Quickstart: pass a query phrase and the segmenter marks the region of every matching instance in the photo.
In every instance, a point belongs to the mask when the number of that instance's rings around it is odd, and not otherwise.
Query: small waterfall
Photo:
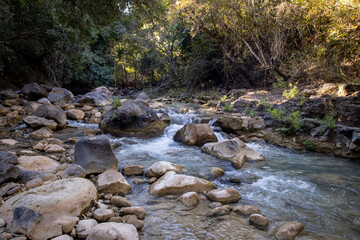
[[[171,120],[171,124],[182,125],[188,124],[191,123],[200,123],[200,119],[198,116],[198,114],[196,114],[191,110],[185,113],[180,113],[180,109],[178,109],[174,111],[173,109],[169,109],[168,111],[168,115],[169,115]]]
[[[221,130],[221,128],[214,126],[214,124],[217,120],[217,118],[214,118],[209,121],[209,124],[214,133],[217,137],[219,142],[227,139],[226,134],[224,134]]]
[[[74,120],[67,120],[67,125],[71,127],[81,128],[88,129],[98,129],[99,127],[99,125],[97,124],[90,124]]]

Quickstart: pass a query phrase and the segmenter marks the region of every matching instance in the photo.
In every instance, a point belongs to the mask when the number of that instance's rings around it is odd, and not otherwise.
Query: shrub
[[[324,118],[321,120],[319,120],[321,124],[325,125],[330,129],[335,129],[337,121],[336,118],[337,112],[334,110],[326,114]]]
[[[228,103],[226,103],[224,107],[224,111],[229,112],[233,111],[232,110],[232,105]]]
[[[283,78],[282,77],[278,77],[280,78],[277,78],[276,83],[273,83],[273,87],[275,88],[284,89],[288,86],[287,85]]]
[[[282,120],[283,118],[284,111],[280,109],[275,109],[277,108],[273,109],[270,111],[269,112],[271,116],[271,118],[278,120]]]
[[[119,107],[121,107],[122,104],[121,99],[117,98],[114,98],[112,104],[113,108],[115,108],[115,109]]]
[[[315,147],[313,141],[309,139],[303,142],[303,143],[306,149],[311,151],[314,150]]]
[[[289,85],[290,89],[284,91],[282,95],[287,99],[289,100],[292,99],[296,98],[300,96],[300,93],[297,87],[297,86],[294,85],[290,83]]]
[[[251,117],[257,117],[259,114],[253,109],[251,109],[250,113],[248,115]]]

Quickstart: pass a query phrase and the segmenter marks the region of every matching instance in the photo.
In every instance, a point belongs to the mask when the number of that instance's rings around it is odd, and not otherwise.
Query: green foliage
[[[283,118],[284,111],[283,110],[274,108],[274,110],[273,108],[270,112],[271,117],[274,119],[278,120],[282,120]]]
[[[222,102],[226,101],[228,99],[227,95],[224,95],[221,99]]]
[[[274,82],[273,85],[274,88],[283,89],[287,88],[287,84],[284,79],[283,77],[278,77],[275,84]]]
[[[288,124],[291,130],[294,132],[298,131],[301,128],[302,124],[301,113],[300,111],[296,111],[285,117],[285,120]]]
[[[287,99],[289,100],[292,99],[296,98],[300,96],[300,93],[296,85],[294,85],[290,83],[289,85],[289,89],[288,89],[283,92],[283,96]]]
[[[115,109],[122,106],[122,104],[121,99],[117,98],[114,98],[112,102],[112,105],[114,109]]]
[[[232,105],[229,103],[225,103],[224,110],[224,111],[229,112],[233,111],[232,110]]]
[[[306,95],[301,94],[299,97],[299,99],[298,106],[301,107],[303,106],[307,99],[305,96]]]
[[[307,140],[303,142],[304,145],[307,150],[311,151],[315,149],[315,146],[312,140],[311,139],[307,139]]]
[[[250,117],[255,117],[259,116],[258,112],[255,111],[257,110],[251,109],[248,115]]]
[[[335,110],[330,111],[332,112],[327,113],[323,119],[319,120],[321,124],[325,125],[330,129],[335,129],[337,121],[336,119],[337,113]]]

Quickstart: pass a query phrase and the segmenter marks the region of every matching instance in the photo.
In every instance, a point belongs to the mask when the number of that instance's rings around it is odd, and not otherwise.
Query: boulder
[[[210,210],[208,214],[210,216],[222,216],[230,213],[230,212],[232,208],[232,206],[228,205],[222,205],[224,206],[215,207],[215,208]]]
[[[40,177],[36,177],[38,178],[35,178],[27,182],[25,186],[29,189],[41,186],[42,184],[43,186],[43,181]]]
[[[247,132],[252,132],[261,129],[265,127],[265,124],[263,119],[258,117],[257,118],[253,118],[245,116],[224,115],[226,116],[224,116],[219,118],[215,123],[215,125],[220,127],[224,132],[229,133],[234,133],[240,135]]]
[[[195,192],[190,192],[183,194],[180,198],[181,202],[186,206],[189,207],[193,207],[197,205],[198,205],[199,201],[199,197],[197,193]]]
[[[252,215],[253,214],[260,214],[260,210],[257,208],[251,205],[240,205],[242,206],[237,206],[233,208],[233,212],[234,212],[241,215],[248,216]]]
[[[218,139],[211,129],[209,124],[199,124],[189,123],[191,124],[187,124],[179,130],[176,133],[173,138],[175,142],[176,141],[181,142],[187,145],[198,146],[205,144],[203,143],[213,142],[217,142]]]
[[[52,105],[50,101],[46,98],[42,98],[38,100],[37,99],[37,103],[46,105],[51,106]]]
[[[236,189],[232,188],[226,188],[222,189],[217,189],[209,191],[206,195],[209,199],[216,202],[227,203],[236,203],[237,201],[241,199],[241,197],[239,193]]]
[[[246,146],[239,138],[234,138],[230,140],[225,140],[221,142],[217,143],[208,143],[204,145],[201,149],[202,152],[206,153],[221,159],[229,161],[233,164],[234,167],[238,169],[242,167],[243,163],[247,160],[254,161],[264,161],[263,155],[252,149]]]
[[[52,131],[46,128],[42,128],[40,129],[39,129],[35,131],[30,134],[30,138],[40,140],[40,139],[51,138],[52,136],[52,132],[49,131]]]
[[[41,104],[39,104],[35,102],[25,102],[25,111],[27,114],[31,114],[34,113]]]
[[[81,110],[77,109],[71,109],[66,112],[66,114],[67,118],[75,120],[81,120],[85,117],[85,113]]]
[[[6,163],[9,164],[16,164],[18,163],[18,159],[16,155],[10,152],[4,151],[0,151],[0,162]]]
[[[22,170],[21,168],[18,176],[17,181],[21,183],[25,183],[31,180],[36,178],[40,178],[44,181],[53,181],[57,179],[56,175],[52,173],[35,171],[31,171],[23,169]]]
[[[134,165],[132,166],[127,166],[123,168],[123,174],[126,175],[142,175],[144,170],[144,167],[140,165]]]
[[[67,120],[65,112],[60,108],[59,107],[43,105],[41,105],[34,111],[33,115],[36,116],[48,119],[54,120],[58,125],[58,127],[62,128],[66,126],[66,120]]]
[[[14,166],[14,165],[3,162],[0,161],[0,185],[6,182],[13,181],[18,177],[20,171],[18,167]]]
[[[79,165],[77,164],[71,164],[59,175],[63,178],[68,178],[77,177],[84,178],[86,175],[85,169]]]
[[[55,87],[54,87],[47,97],[50,101],[51,103],[61,105],[72,102],[74,97],[71,91],[68,90],[63,88]]]
[[[96,225],[98,225],[97,221],[93,219],[87,219],[83,220],[80,220],[77,225],[77,232],[76,232],[78,237],[82,239],[85,239]]]
[[[82,104],[86,104],[94,106],[101,107],[111,104],[112,96],[110,91],[105,87],[98,87],[92,91],[87,93],[76,100],[75,103]]]
[[[108,221],[110,218],[115,216],[114,211],[111,209],[109,209],[99,208],[95,210],[93,214],[94,214],[94,218],[99,221],[102,222]]]
[[[196,177],[177,174],[173,171],[168,172],[154,183],[150,186],[150,194],[159,195],[157,196],[175,194],[180,194],[192,191],[197,192],[209,191],[216,188],[216,187],[213,183],[206,180],[202,179]]]
[[[7,200],[0,208],[0,214],[10,225],[9,229],[13,232],[22,231],[31,239],[48,239],[62,234],[63,227],[60,220],[64,218],[64,216],[75,217],[84,212],[97,197],[95,185],[88,180],[80,178],[73,178],[71,179],[59,180],[21,193]]]
[[[146,172],[145,175],[148,177],[160,177],[164,175],[166,173],[170,171],[179,172],[182,170],[183,166],[169,162],[165,161],[157,161],[159,162],[155,162]]]
[[[121,173],[116,170],[109,170],[99,175],[96,184],[97,190],[100,192],[107,193],[111,193],[115,194],[118,193],[122,195],[126,195],[132,191],[132,187],[130,185],[126,180]]]
[[[160,120],[154,110],[149,107],[147,103],[143,101],[139,101],[127,100],[122,105],[122,106],[115,109],[112,109],[104,113],[101,117],[99,125],[102,130],[106,133],[119,137],[127,136],[134,137],[153,137],[161,135],[166,126],[164,122]]]
[[[275,234],[276,239],[279,240],[294,240],[296,236],[302,232],[304,228],[303,224],[298,222],[287,222],[280,227]]]
[[[267,218],[260,214],[252,214],[251,216],[250,214],[249,220],[250,224],[254,225],[257,228],[263,230],[267,228],[269,224],[269,222]]]
[[[90,232],[87,238],[87,240],[139,240],[139,238],[137,230],[132,224],[128,224],[111,222],[106,222],[108,223],[102,223],[95,226]]]
[[[124,207],[131,207],[131,203],[125,198],[120,196],[113,196],[111,199],[111,204],[121,208]]]
[[[64,148],[56,144],[51,144],[46,147],[44,149],[46,153],[61,153],[67,151]]]
[[[14,146],[15,145],[19,142],[13,139],[0,139],[0,145]]]
[[[144,221],[140,220],[134,215],[127,215],[122,217],[123,221],[127,222],[126,223],[134,225],[137,228],[135,229],[141,230],[144,226]]]
[[[118,161],[112,150],[108,136],[104,135],[97,135],[99,136],[87,137],[83,138],[78,141],[75,146],[75,150],[73,158],[73,163],[81,166],[86,170],[86,174],[97,173],[101,173],[107,170],[113,169],[116,170],[118,169]]]
[[[43,127],[46,127],[52,130],[55,130],[57,126],[57,123],[53,120],[49,120],[41,117],[33,116],[28,116],[24,118],[23,117],[23,122],[24,122],[34,130],[39,129]]]
[[[30,84],[25,84],[21,90],[21,93],[25,95],[26,98],[32,101],[35,101],[41,98],[46,97],[47,97],[48,93],[46,89],[38,84],[36,83],[28,83]]]
[[[140,100],[148,102],[149,100],[150,102],[150,98],[143,92],[141,92],[136,96],[136,100]]]
[[[54,172],[57,167],[58,167],[59,163],[58,163],[54,160],[48,157],[42,156],[21,156],[19,159],[19,163],[17,166],[23,169],[25,169],[29,171],[34,171],[49,172]]]
[[[139,207],[124,207],[120,209],[119,214],[120,216],[129,215],[134,215],[139,219],[143,220],[145,218],[146,212],[143,208]]]

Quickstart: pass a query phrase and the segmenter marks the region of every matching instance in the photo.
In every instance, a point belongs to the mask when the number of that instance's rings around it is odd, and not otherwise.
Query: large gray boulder
[[[217,142],[217,138],[210,127],[209,124],[197,124],[191,123],[186,125],[176,132],[176,133],[173,138],[176,142],[177,141],[181,142],[187,145],[191,145],[200,146],[206,143],[211,142]]]
[[[102,107],[111,104],[112,98],[111,92],[105,87],[99,87],[95,89],[94,90],[83,95],[75,101],[76,103],[81,104],[88,104],[93,106]]]
[[[118,170],[118,161],[111,147],[110,142],[108,136],[104,135],[97,135],[99,136],[87,137],[83,138],[78,141],[75,146],[74,158],[73,163],[82,166],[85,170],[87,174],[96,173],[100,173],[104,172],[108,170]]]
[[[87,240],[139,240],[139,238],[137,230],[132,224],[118,223],[112,222],[108,222],[106,223],[102,223],[95,226],[90,232],[87,238]]]
[[[14,166],[14,165],[3,162],[0,161],[0,185],[3,183],[16,180],[20,171],[18,167]]]
[[[157,196],[175,194],[180,194],[188,192],[198,192],[209,191],[216,188],[216,187],[213,183],[203,179],[191,176],[184,175],[180,174],[177,174],[173,171],[168,172],[154,183],[150,186],[150,194],[159,195]]]
[[[150,101],[150,99],[144,92],[140,92],[136,97],[136,100],[149,101]]]
[[[119,137],[125,136],[148,137],[153,137],[158,136],[163,133],[166,126],[164,122],[160,120],[154,110],[150,108],[148,104],[143,101],[132,100],[128,100],[121,104],[123,105],[115,109],[111,109],[103,114],[100,120],[100,128],[106,133]]]
[[[57,123],[53,120],[51,120],[36,116],[28,116],[24,118],[23,117],[23,122],[24,122],[34,130],[39,129],[43,127],[46,127],[52,130],[55,130],[57,127]]]
[[[46,88],[43,87],[36,83],[28,83],[30,84],[25,84],[21,90],[21,93],[25,95],[25,96],[28,100],[35,101],[41,98],[46,97],[47,97],[48,93],[46,89]]]
[[[97,197],[97,192],[95,186],[91,181],[81,178],[70,178],[56,181],[21,193],[7,200],[0,208],[0,215],[8,224],[7,228],[14,233],[25,233],[29,239],[36,239],[45,240],[62,234],[63,222],[64,217],[78,217],[86,210]]]
[[[62,128],[66,126],[66,120],[67,120],[65,112],[61,109],[62,108],[52,106],[44,105],[40,105],[35,111],[33,114],[35,116],[53,120],[58,123],[58,127]]]
[[[221,159],[226,160],[231,162],[234,167],[238,169],[242,167],[242,166],[246,160],[253,161],[265,161],[264,157],[258,152],[246,146],[239,138],[234,138],[230,140],[225,140],[221,142],[215,143],[208,143],[204,145],[201,149],[202,152],[206,153]]]
[[[68,90],[63,88],[55,87],[54,87],[47,97],[51,103],[60,105],[72,102],[74,97],[71,91]]]

